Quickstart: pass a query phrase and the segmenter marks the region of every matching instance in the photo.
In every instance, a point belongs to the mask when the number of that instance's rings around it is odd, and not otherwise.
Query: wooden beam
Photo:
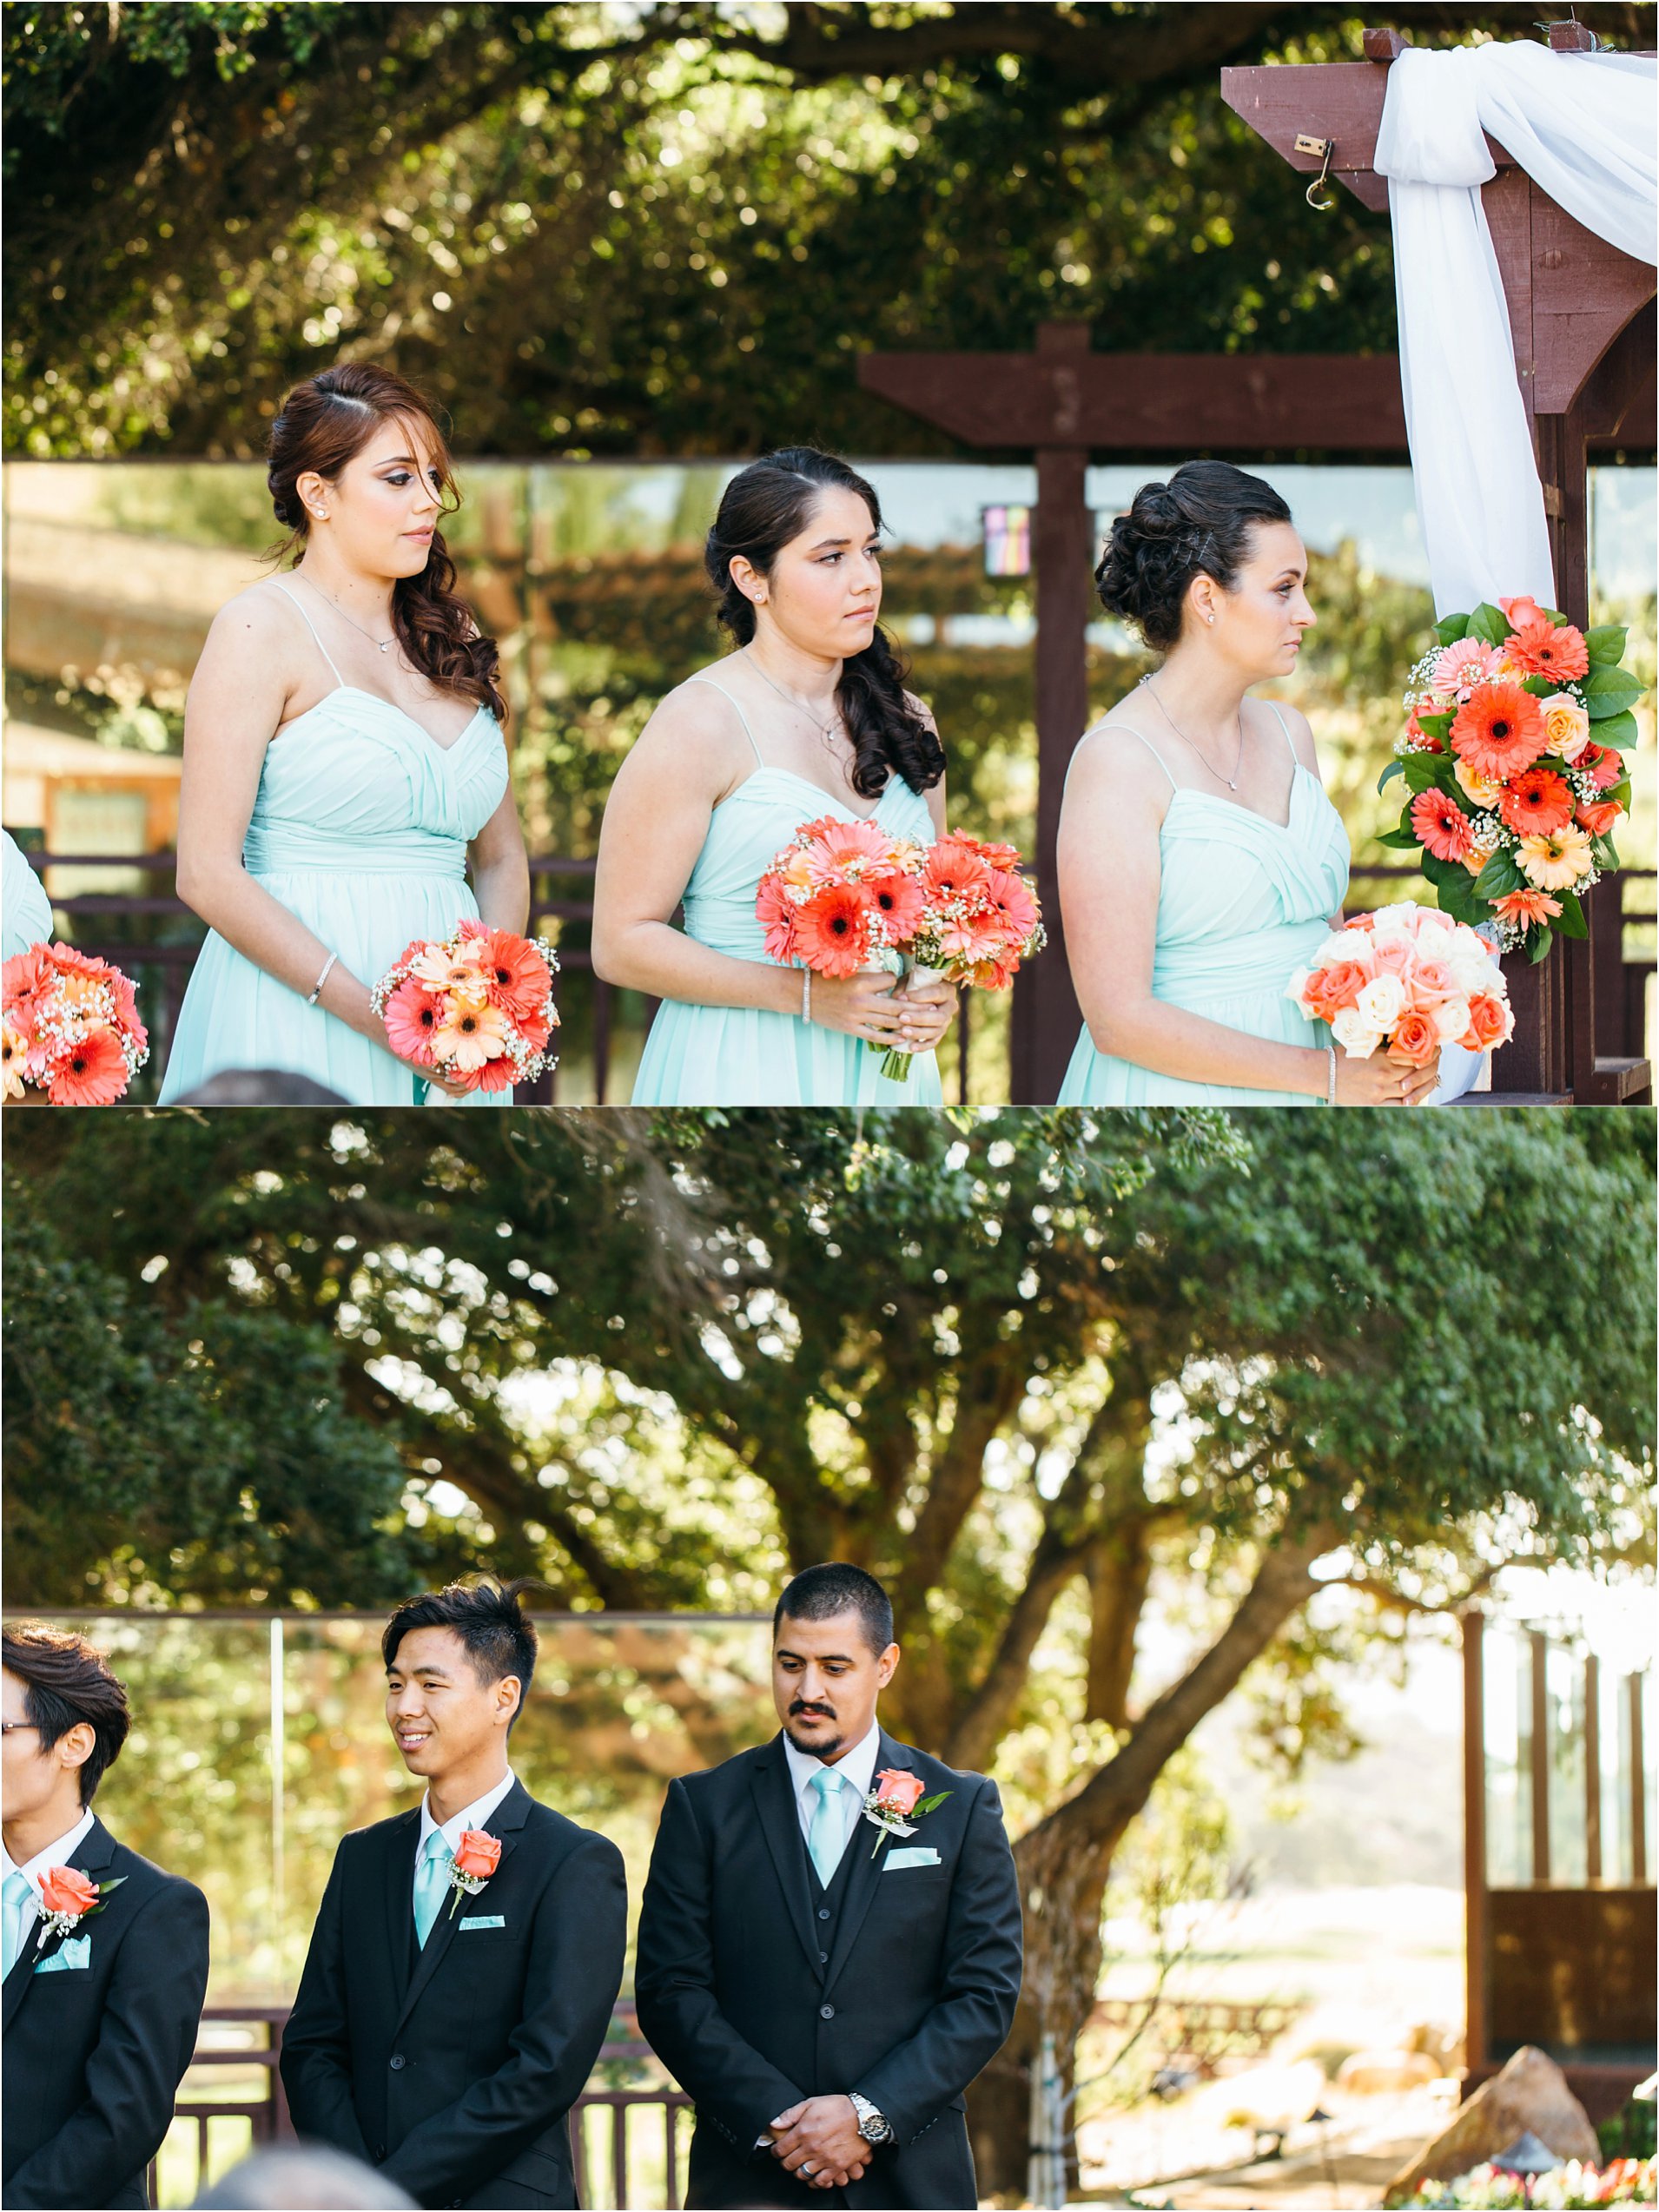
[[[1092,575],[1095,559],[1092,515],[1085,492],[1087,452],[1080,446],[1039,449],[1037,505],[1033,521],[1033,558],[1038,622],[1035,668],[1038,780],[1035,873],[1050,942],[1045,952],[1015,983],[1010,1099],[1016,1104],[1050,1103],[1055,1099],[1081,1028],[1081,1015],[1067,961],[1057,885],[1057,835],[1067,770],[1073,750],[1089,723],[1086,630],[1093,610]]]
[[[1325,451],[1405,458],[1407,449],[1398,359],[1392,355],[1173,355],[1094,353],[1082,347],[1063,353],[1044,349],[1041,327],[1036,353],[876,353],[859,358],[860,386],[975,448],[1081,447],[1092,453],[1248,453]]]
[[[1469,2070],[1484,2064],[1489,2055],[1488,1949],[1490,1920],[1486,1832],[1484,1662],[1484,1614],[1472,1605],[1461,1616],[1463,1674],[1466,2032],[1464,2061]]]
[[[1532,1863],[1531,1884],[1549,1885],[1551,1877],[1551,1859],[1549,1788],[1550,1770],[1550,1727],[1547,1674],[1548,1639],[1541,1631],[1530,1633],[1530,1789]]]
[[[1603,1879],[1603,1851],[1602,1816],[1600,1702],[1601,1689],[1599,1661],[1594,1653],[1585,1658],[1585,1771],[1586,1880],[1596,1884]]]

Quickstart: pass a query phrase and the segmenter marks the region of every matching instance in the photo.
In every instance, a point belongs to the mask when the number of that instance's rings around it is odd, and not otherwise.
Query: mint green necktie
[[[6,1878],[0,1893],[0,1980],[9,1975],[17,1959],[21,1943],[23,1912],[32,1893],[32,1885],[22,1872],[14,1869]]]
[[[812,1816],[808,1836],[808,1849],[821,1883],[828,1889],[845,1846],[844,1825],[840,1799],[843,1785],[842,1776],[833,1768],[823,1767],[810,1779],[819,1800]]]
[[[423,1950],[449,1888],[453,1858],[440,1830],[434,1829],[428,1838],[416,1875],[414,1887],[414,1916],[418,1943]]]

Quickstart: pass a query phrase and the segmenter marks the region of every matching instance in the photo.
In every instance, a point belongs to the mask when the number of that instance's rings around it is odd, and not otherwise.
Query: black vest
[[[797,1823],[797,1836],[818,1938],[819,1964],[824,1967],[834,1952],[840,1917],[863,1828],[867,1825],[862,1819],[856,1823],[828,1886],[822,1884]]]

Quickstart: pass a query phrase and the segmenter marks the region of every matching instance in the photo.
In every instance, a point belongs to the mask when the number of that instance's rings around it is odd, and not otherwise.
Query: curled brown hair
[[[347,362],[306,380],[290,390],[273,425],[268,447],[268,482],[276,520],[289,533],[272,551],[279,561],[303,550],[310,521],[296,488],[299,477],[312,471],[332,482],[385,421],[401,419],[420,426],[431,442],[447,515],[460,505],[446,440],[431,405],[414,386],[387,367],[367,362]],[[471,609],[455,590],[457,570],[440,531],[434,530],[426,566],[419,574],[396,580],[393,600],[393,629],[412,664],[441,689],[471,698],[505,725],[508,711],[499,682],[499,654],[494,639],[479,633]]]

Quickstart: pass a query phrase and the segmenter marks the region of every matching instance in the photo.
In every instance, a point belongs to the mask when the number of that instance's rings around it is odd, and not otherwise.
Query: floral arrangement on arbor
[[[1582,631],[1527,597],[1448,617],[1437,626],[1438,645],[1414,665],[1405,697],[1407,726],[1378,787],[1402,776],[1409,795],[1398,824],[1381,842],[1417,855],[1444,910],[1465,925],[1490,925],[1501,951],[1524,948],[1535,963],[1547,955],[1556,937],[1587,935],[1580,895],[1620,864],[1612,834],[1629,809],[1630,786],[1623,754],[1637,736],[1633,708],[1642,685],[1621,664],[1628,633],[1616,624]]]

